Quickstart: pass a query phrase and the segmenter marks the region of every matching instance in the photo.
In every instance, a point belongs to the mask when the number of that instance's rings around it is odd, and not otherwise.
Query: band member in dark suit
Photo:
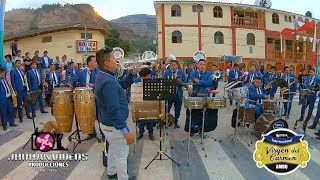
[[[170,67],[170,69],[167,69],[165,72],[165,76],[163,77],[170,79],[177,79],[178,83],[177,95],[175,99],[176,100],[170,100],[168,103],[169,113],[173,103],[174,105],[175,113],[175,117],[174,128],[180,128],[179,123],[178,125],[178,120],[180,116],[181,109],[183,97],[183,92],[181,83],[182,83],[186,82],[185,75],[184,71],[178,68],[179,66],[179,62],[175,60],[171,60]]]
[[[38,91],[43,89],[42,86],[42,79],[41,72],[37,69],[37,66],[36,62],[32,62],[31,64],[31,68],[33,68],[27,72],[27,76],[29,87],[31,91]],[[48,112],[44,110],[43,100],[42,93],[40,93],[37,98],[37,102],[38,101],[41,113],[48,113]],[[36,108],[36,103],[32,104],[34,105],[31,105],[32,112],[32,116],[35,117],[36,117],[36,112],[37,106]]]
[[[17,95],[18,106],[15,109],[15,113],[17,109],[18,111],[20,122],[23,122],[23,118],[22,107],[24,101],[27,95],[27,84],[25,84],[24,78],[24,74],[21,70],[21,62],[20,60],[16,60],[15,63],[15,69],[14,67],[11,71],[11,81],[13,88]],[[25,106],[27,118],[32,119],[31,114],[30,116],[31,110],[29,105],[27,106]]]
[[[277,67],[273,66],[271,67],[271,71],[267,74],[265,79],[266,85],[270,83],[271,83],[272,87],[269,89],[267,89],[265,93],[268,95],[270,95],[270,98],[273,99],[276,92],[278,88],[278,86],[276,82],[274,80],[278,78],[278,75],[276,73],[276,68]]]
[[[255,79],[259,77],[261,78],[263,77],[262,73],[260,73],[257,69],[255,65],[251,65],[250,69],[250,73],[248,74],[247,81],[245,83],[246,85],[250,85],[250,83],[253,83]]]
[[[302,103],[302,97],[301,95],[302,89],[305,89],[305,85],[306,81],[305,83],[307,77],[309,76],[306,74],[306,70],[305,69],[301,69],[303,70],[300,70],[300,75],[299,73],[297,80],[298,78],[299,87],[298,85],[299,97],[299,105],[303,104]]]
[[[310,120],[314,107],[315,102],[317,98],[317,93],[319,90],[319,85],[320,81],[315,75],[315,69],[310,69],[309,71],[309,75],[311,76],[307,77],[307,78],[305,86],[309,90],[308,94],[303,97],[302,100],[301,114],[300,117],[298,121],[303,121],[305,115],[306,109],[309,105],[309,110],[307,116],[305,120],[307,122]]]
[[[96,61],[95,56],[89,56],[86,61],[88,67],[79,72],[78,76],[76,76],[73,78],[71,83],[73,87],[76,87],[76,84],[79,83],[79,86],[82,87],[89,87],[94,88],[96,76],[98,74],[99,70],[97,67],[97,65]]]
[[[262,83],[262,79],[261,77],[257,77],[254,81],[254,84],[250,85],[249,90],[249,103],[253,105],[255,105],[255,116],[256,120],[263,112],[262,111],[262,100],[265,99],[270,99],[268,98],[270,97],[263,92]]]
[[[291,111],[292,103],[292,101],[297,89],[295,81],[296,81],[296,78],[294,74],[290,73],[290,69],[289,67],[285,67],[284,69],[284,73],[282,77],[288,84],[289,87],[290,85],[290,93],[286,95],[283,97],[291,102],[285,102],[284,105],[284,112],[283,116],[286,116],[289,120],[289,116]]]
[[[212,89],[214,89],[214,90],[218,89],[218,84],[221,78],[221,73],[219,78],[216,78],[212,79]],[[215,74],[214,73],[218,70],[216,65],[214,63],[212,73],[213,77]]]
[[[70,84],[72,79],[75,78],[77,78],[79,73],[78,69],[75,67],[75,63],[74,62],[70,62],[70,66],[69,67],[66,71],[66,81]]]
[[[241,70],[238,69],[238,64],[234,64],[234,68],[233,69],[229,71],[228,82],[228,83],[241,81],[242,79],[242,74]],[[243,86],[243,84],[242,83],[238,84],[238,85],[233,88],[235,88]],[[230,98],[230,105],[232,105],[232,101]]]
[[[211,87],[212,85],[212,81],[211,72],[209,72],[205,71],[206,67],[206,62],[204,59],[200,59],[198,62],[197,66],[197,70],[192,73],[188,78],[188,82],[195,83],[196,83],[193,87],[193,93],[189,88],[189,93],[191,93],[191,96],[195,97],[198,96],[208,96],[207,88]],[[194,133],[201,132],[201,128],[203,113],[201,110],[192,110],[191,113],[191,135],[194,135]],[[188,132],[189,130],[189,115],[190,117],[189,109],[187,109],[186,114],[187,114],[186,119],[184,130]]]
[[[53,113],[52,99],[53,91],[55,87],[59,87],[61,82],[60,75],[58,74],[60,73],[55,70],[55,65],[53,64],[51,64],[50,69],[50,73],[49,71],[46,75],[46,79],[45,80],[48,84],[48,97],[46,97],[46,100],[48,104],[51,108],[51,114],[53,115],[54,111]]]
[[[14,114],[13,109],[12,94],[8,83],[6,79],[6,76],[4,68],[0,68],[0,102],[1,106],[0,111],[1,121],[3,128],[4,131],[8,130],[7,129],[7,120],[9,120],[9,124],[14,127],[18,125],[14,124]]]

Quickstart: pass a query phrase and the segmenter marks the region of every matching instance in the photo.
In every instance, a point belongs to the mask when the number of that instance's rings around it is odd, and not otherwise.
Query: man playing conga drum
[[[254,85],[253,83],[249,88],[249,100],[250,104],[255,105],[255,119],[256,119],[263,113],[262,110],[262,100],[265,99],[269,99],[269,96],[265,95],[267,94],[264,94],[262,86],[262,79],[261,77],[257,77],[254,81]]]

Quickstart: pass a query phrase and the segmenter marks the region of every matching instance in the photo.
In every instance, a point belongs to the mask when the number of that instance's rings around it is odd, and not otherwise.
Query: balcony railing
[[[284,51],[283,53],[284,57],[283,57],[285,60],[297,62],[295,61],[305,61],[307,62],[311,60],[311,53],[307,52],[309,53],[298,52]],[[274,52],[269,52],[268,54],[268,58],[275,59],[280,59],[281,57],[281,52],[279,51],[272,51]]]
[[[233,25],[238,26],[242,26],[255,27],[259,27],[259,20],[254,18],[240,17],[234,17],[233,21]]]

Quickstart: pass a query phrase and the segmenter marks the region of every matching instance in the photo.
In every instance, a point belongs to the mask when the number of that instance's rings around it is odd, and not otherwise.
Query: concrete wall
[[[238,28],[236,30],[236,51],[238,56],[242,56],[244,58],[265,58],[265,32],[261,30],[255,30],[249,29],[251,30],[240,28],[242,29]],[[248,33],[253,33],[255,36],[255,45],[251,47],[253,48],[253,52],[251,55],[249,50],[250,46],[248,45],[247,44],[247,40],[246,38]]]
[[[54,60],[56,56],[60,56],[60,61],[63,55],[67,55],[68,59],[72,59],[75,62],[82,63],[82,57],[85,53],[77,53],[76,45],[76,41],[81,40],[81,33],[85,32],[81,30],[67,30],[69,31],[64,31],[45,34],[31,37],[23,38],[19,39],[18,47],[22,52],[23,56],[26,52],[30,52],[31,59],[33,57],[33,53],[37,50],[40,52],[39,55],[42,56],[44,51],[48,51],[48,56]],[[105,44],[104,35],[97,31],[87,31],[87,33],[92,33],[92,39],[88,39],[91,41],[97,41],[97,46],[98,50],[105,47],[104,44]],[[11,54],[10,43],[11,45],[12,41],[4,41],[4,54]],[[52,36],[52,42],[42,43],[42,38],[47,36]],[[88,52],[88,55],[95,55],[95,52]]]

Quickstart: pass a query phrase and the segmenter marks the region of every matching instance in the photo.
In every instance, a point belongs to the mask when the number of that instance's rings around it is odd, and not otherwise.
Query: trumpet
[[[265,91],[271,89],[273,85],[271,85],[275,82],[274,81],[273,79],[270,83],[266,84],[265,88],[264,89]]]
[[[221,76],[221,74],[219,70],[218,70],[214,71],[214,73],[212,75],[212,81],[214,81],[220,78]]]

